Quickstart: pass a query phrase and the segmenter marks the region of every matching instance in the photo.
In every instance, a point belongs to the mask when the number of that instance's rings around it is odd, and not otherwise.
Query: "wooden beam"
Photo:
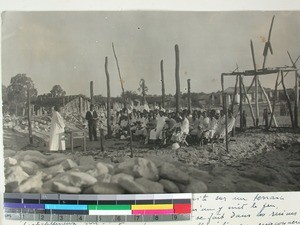
[[[31,115],[31,107],[30,96],[31,98],[30,91],[30,87],[31,86],[27,85],[27,111],[28,115],[27,117],[28,121],[28,125],[29,139],[29,143],[32,144],[33,144],[33,137],[32,130]]]
[[[180,108],[179,104],[180,106],[180,86],[179,69],[180,64],[179,57],[179,48],[177,44],[175,46],[175,73],[176,89],[176,97],[175,95],[176,101],[176,113],[179,113]]]
[[[165,91],[164,76],[164,72],[163,61],[162,59],[160,63],[161,77],[161,84],[162,88],[161,86],[162,92],[162,103],[161,103],[163,108],[165,108]]]
[[[235,99],[237,93],[237,89],[239,78],[238,74],[236,77],[235,87],[233,96],[232,100],[231,111],[233,112],[234,109]]]
[[[282,82],[281,82],[283,87],[286,98],[288,105],[288,110],[289,108],[291,122],[292,128],[296,128],[295,127],[293,116],[293,113],[290,99],[285,86],[284,79],[283,71],[281,71],[281,76]]]
[[[264,88],[261,84],[260,79],[259,81],[259,86],[262,91],[262,94],[263,92],[265,98],[266,98],[267,103],[270,113],[272,113],[272,107],[270,101],[266,92]],[[273,120],[276,127],[278,127],[278,125],[274,114],[273,113],[271,119]]]
[[[245,97],[248,103],[250,110],[251,115],[253,122],[254,127],[256,123],[255,115],[254,117],[254,112],[252,107],[251,102],[248,97],[246,91],[246,89],[242,80],[242,86],[245,93]]]
[[[272,124],[273,119],[272,119],[275,112],[276,98],[277,97],[273,96],[273,102],[271,114],[271,118],[270,120],[268,129],[270,129]],[[279,85],[278,86],[278,81],[280,73],[281,72],[278,72],[275,84],[275,90],[274,92],[275,96],[277,93],[277,89]]]
[[[90,81],[90,94],[91,104],[95,103],[94,102],[94,98],[93,89],[93,81]]]
[[[191,86],[191,82],[190,84],[191,79],[187,79],[188,93],[188,112],[191,113],[191,90],[190,92]]]
[[[130,127],[131,122],[130,120],[128,108],[126,102],[126,100],[124,88],[124,84],[123,84],[124,82],[122,78],[120,69],[117,56],[115,50],[114,45],[112,42],[112,47],[115,59],[117,66],[119,78],[122,91],[123,95],[123,100],[125,109],[126,109],[128,125],[129,127],[130,140],[130,144],[131,156],[129,157],[133,158],[133,154],[132,141],[132,133]]]
[[[225,136],[226,150],[227,154],[229,151],[229,146],[228,131],[228,114],[227,99],[227,95],[225,92],[223,96],[224,97],[223,102],[223,110],[225,114]]]
[[[107,137],[110,138],[111,138],[112,134],[111,125],[111,113],[110,115],[111,110],[111,106],[110,91],[110,76],[108,70],[108,57],[105,57],[105,69],[107,85]]]
[[[239,89],[240,99],[239,103],[240,119],[240,128],[242,131],[243,127],[243,96],[242,81],[242,77],[240,74],[239,79]]]
[[[254,79],[255,87],[255,112],[256,122],[255,126],[258,127],[259,123],[259,114],[258,97],[258,77],[256,73],[255,76],[255,81]],[[252,59],[253,61],[254,71],[257,72],[256,62],[255,61],[254,49],[252,40],[250,41],[251,51]]]
[[[297,70],[295,73],[295,101],[294,112],[295,122],[294,120],[295,124],[295,127],[298,128],[298,113],[299,97],[299,77],[297,73]]]

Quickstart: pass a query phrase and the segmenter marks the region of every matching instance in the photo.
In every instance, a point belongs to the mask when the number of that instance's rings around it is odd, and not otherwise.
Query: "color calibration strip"
[[[154,194],[132,195],[83,195],[61,194],[32,194],[10,193],[4,193],[4,200],[5,218],[9,220],[48,221],[79,222],[124,222],[169,221],[191,220],[191,208],[192,194],[188,193],[180,194]]]

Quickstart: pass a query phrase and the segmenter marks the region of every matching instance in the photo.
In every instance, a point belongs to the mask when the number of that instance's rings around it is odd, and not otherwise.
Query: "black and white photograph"
[[[298,70],[300,63],[300,11],[242,11],[220,12],[166,11],[7,11],[2,13],[1,49],[2,53],[2,110],[5,193],[121,194],[178,193],[276,192],[289,191],[300,191],[300,115],[299,96],[300,76]]]

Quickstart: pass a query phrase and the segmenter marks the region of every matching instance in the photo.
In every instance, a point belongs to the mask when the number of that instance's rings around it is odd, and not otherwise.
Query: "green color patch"
[[[97,208],[97,210],[131,210],[131,205],[98,205]]]
[[[97,210],[97,205],[88,205],[88,210]]]

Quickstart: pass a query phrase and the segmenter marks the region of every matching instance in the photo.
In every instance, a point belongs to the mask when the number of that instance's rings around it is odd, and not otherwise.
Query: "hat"
[[[216,110],[215,112],[216,114],[220,114],[220,110]]]

